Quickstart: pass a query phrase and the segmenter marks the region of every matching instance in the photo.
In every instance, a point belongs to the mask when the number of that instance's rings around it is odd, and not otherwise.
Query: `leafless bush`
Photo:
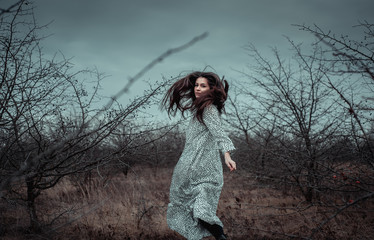
[[[337,37],[330,33],[326,33],[317,27],[313,29],[301,25],[302,30],[310,32],[317,36],[317,42],[313,44],[310,52],[305,51],[306,47],[287,38],[293,53],[291,59],[283,58],[277,49],[272,49],[273,59],[265,58],[252,44],[247,48],[252,64],[246,74],[247,80],[236,84],[237,94],[232,98],[227,121],[247,146],[245,151],[239,155],[249,173],[264,184],[275,185],[284,189],[285,193],[297,190],[311,206],[315,204],[333,209],[331,213],[321,220],[310,234],[311,239],[335,217],[348,209],[373,197],[373,189],[372,120],[373,109],[370,104],[373,87],[373,37],[372,24],[365,23],[359,25],[365,29],[363,42],[350,40],[347,36]],[[248,153],[252,157],[245,157]]]
[[[330,31],[325,31],[318,26],[310,27],[303,25],[297,25],[302,30],[315,35],[318,40],[317,44],[323,47],[323,59],[328,77],[327,86],[334,91],[340,98],[340,102],[346,108],[346,112],[349,113],[352,120],[352,134],[359,150],[368,153],[365,159],[369,164],[373,165],[374,158],[373,141],[373,128],[374,116],[373,112],[374,76],[374,24],[366,22],[361,22],[354,27],[363,30],[360,39],[354,39],[347,35],[342,35],[338,36]],[[355,87],[360,89],[357,91],[348,91]]]
[[[11,7],[12,11],[3,11],[0,21],[0,72],[1,76],[0,87],[0,137],[1,141],[0,152],[0,196],[4,202],[26,205],[30,223],[30,230],[36,233],[42,231],[43,223],[41,213],[38,213],[36,199],[46,190],[55,187],[65,176],[77,176],[84,173],[89,178],[92,171],[113,162],[119,154],[125,155],[134,148],[154,142],[153,138],[144,141],[144,136],[152,132],[151,128],[130,124],[136,120],[141,109],[152,101],[155,96],[160,93],[167,80],[161,82],[156,86],[151,87],[141,96],[135,99],[125,107],[117,103],[117,99],[128,91],[131,85],[156,64],[170,55],[186,48],[207,35],[204,34],[179,47],[167,51],[142,69],[102,108],[95,107],[99,97],[100,82],[105,76],[96,70],[85,70],[73,72],[70,61],[61,54],[50,60],[46,59],[41,46],[43,38],[38,35],[43,26],[38,26],[33,14],[33,7],[25,1],[21,1]],[[113,147],[113,138],[120,135],[126,142]],[[131,125],[133,133],[129,135],[119,133],[118,129],[125,126],[128,130]]]

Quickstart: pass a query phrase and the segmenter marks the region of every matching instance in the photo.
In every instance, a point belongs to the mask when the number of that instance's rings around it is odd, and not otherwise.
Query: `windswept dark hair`
[[[195,117],[202,123],[204,123],[203,119],[203,115],[204,109],[208,106],[212,104],[216,106],[220,114],[224,108],[224,102],[226,102],[229,85],[224,78],[220,79],[218,75],[212,72],[193,72],[184,77],[180,79],[172,85],[165,95],[162,102],[162,106],[167,109],[168,114],[175,115],[178,109],[182,112],[182,116],[185,111],[190,109],[195,113]],[[199,77],[203,77],[207,79],[210,89],[207,93],[198,98],[197,99],[194,93],[195,82]]]

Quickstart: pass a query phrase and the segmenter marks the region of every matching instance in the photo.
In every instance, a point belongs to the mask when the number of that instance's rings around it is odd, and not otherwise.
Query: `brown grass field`
[[[39,211],[43,213],[43,222],[54,222],[45,228],[45,234],[41,235],[27,234],[24,230],[28,224],[26,211],[21,207],[7,207],[1,220],[6,228],[3,240],[24,239],[95,239],[99,240],[112,239],[185,239],[169,229],[166,223],[166,213],[172,168],[148,168],[134,167],[127,175],[119,174],[114,177],[107,179],[97,176],[83,184],[71,178],[64,180],[54,188],[44,192],[37,202]],[[224,223],[226,232],[231,239],[304,239],[310,235],[312,230],[337,210],[332,207],[311,205],[304,202],[301,196],[296,192],[292,195],[286,194],[284,190],[273,188],[258,182],[243,171],[239,170],[232,173],[225,171],[225,183],[221,196],[217,214]],[[374,239],[374,224],[373,203],[368,201],[348,208],[332,220],[313,236],[313,239]],[[2,211],[6,208],[2,205]]]

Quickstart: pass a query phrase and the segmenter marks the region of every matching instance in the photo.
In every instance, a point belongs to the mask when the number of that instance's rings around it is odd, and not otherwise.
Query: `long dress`
[[[217,208],[220,195],[223,184],[223,172],[220,151],[223,153],[236,149],[233,144],[221,127],[221,121],[219,113],[215,105],[210,105],[204,109],[203,118],[205,125],[201,123],[194,117],[190,120],[186,133],[186,140],[184,149],[178,162],[175,167],[172,178],[169,197],[170,201],[167,211],[167,221],[169,228],[176,231],[189,240],[198,240],[211,235],[206,229],[201,226],[198,219],[200,219],[210,224],[217,224],[223,227],[222,223],[216,215]]]

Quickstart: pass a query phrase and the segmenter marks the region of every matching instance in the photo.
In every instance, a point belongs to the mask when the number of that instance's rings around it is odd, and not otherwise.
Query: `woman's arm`
[[[216,141],[217,141],[220,148],[223,154],[224,154],[225,164],[229,167],[230,171],[236,170],[236,164],[231,158],[230,151],[235,150],[235,148],[231,140],[230,139],[223,130],[221,124],[221,120],[216,107],[211,105],[206,108],[203,117],[205,123],[208,129],[213,136],[215,140]]]
[[[210,105],[204,109],[203,119],[205,124],[209,131],[212,135],[214,139],[218,144],[218,145],[221,150],[222,154],[225,154],[226,152],[235,150],[235,148],[232,142],[225,132],[224,132],[222,128],[221,121],[217,108],[213,105]]]

